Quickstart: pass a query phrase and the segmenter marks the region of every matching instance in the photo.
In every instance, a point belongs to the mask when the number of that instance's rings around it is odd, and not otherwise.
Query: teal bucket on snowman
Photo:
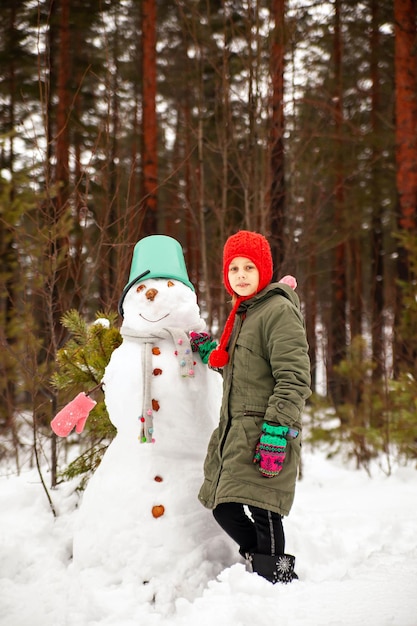
[[[124,318],[123,306],[123,302],[129,289],[136,283],[143,278],[163,278],[177,280],[189,287],[193,291],[195,291],[194,287],[190,281],[187,272],[183,250],[180,243],[175,239],[166,235],[151,235],[142,239],[135,245],[133,253],[129,278],[128,282],[123,290],[118,306],[119,314]]]

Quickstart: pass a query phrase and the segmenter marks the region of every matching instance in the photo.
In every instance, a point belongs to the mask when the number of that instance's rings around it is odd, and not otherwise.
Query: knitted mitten
[[[68,436],[75,426],[77,434],[79,434],[83,431],[86,421],[91,410],[96,405],[95,401],[83,392],[81,392],[69,403],[59,411],[51,422],[51,427],[55,434],[61,437]]]
[[[272,477],[277,476],[282,469],[286,454],[285,450],[287,445],[286,436],[289,430],[287,426],[274,425],[264,422],[262,428],[262,433],[259,441],[256,447],[253,459],[253,463],[259,463],[259,470],[264,477]]]
[[[193,352],[198,352],[203,362],[207,365],[210,354],[216,348],[217,344],[209,334],[204,332],[198,333],[194,331],[189,332],[190,337],[190,341]]]

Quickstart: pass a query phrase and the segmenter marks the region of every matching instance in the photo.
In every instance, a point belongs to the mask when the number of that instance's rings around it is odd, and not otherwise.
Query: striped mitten
[[[262,434],[256,448],[253,460],[254,463],[259,463],[259,470],[263,476],[271,478],[278,475],[282,469],[286,454],[286,449],[287,443],[286,436],[289,430],[287,426],[274,425],[264,422],[262,428]]]

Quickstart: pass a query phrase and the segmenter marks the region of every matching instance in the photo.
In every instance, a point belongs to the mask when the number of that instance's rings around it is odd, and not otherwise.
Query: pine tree
[[[97,313],[95,322],[90,324],[75,310],[69,310],[62,318],[62,325],[71,335],[64,345],[57,353],[57,370],[52,377],[52,385],[60,392],[62,404],[66,403],[81,391],[97,396],[100,392],[103,375],[112,353],[122,342],[121,334],[115,326],[118,314],[112,313],[106,314],[101,312]],[[84,489],[90,476],[94,472],[116,431],[109,419],[104,399],[96,397],[97,403],[90,413],[85,429],[86,436],[82,435],[87,447],[82,446],[82,452],[61,474],[62,479],[71,479],[77,476],[82,476],[78,489]]]
[[[109,361],[113,350],[121,344],[122,340],[119,330],[114,326],[118,315],[112,314],[97,313],[95,322],[91,325],[83,318],[77,310],[70,310],[63,316],[61,321],[63,326],[71,335],[64,345],[57,353],[57,370],[52,377],[52,383],[57,390],[61,391],[62,399],[66,402],[81,391],[88,393],[100,389],[105,368]],[[102,399],[92,411],[87,422],[88,429],[92,434],[112,437],[115,429],[109,424],[106,408]]]

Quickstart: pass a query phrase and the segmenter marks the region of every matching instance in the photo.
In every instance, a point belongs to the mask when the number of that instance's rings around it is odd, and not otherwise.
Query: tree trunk
[[[59,50],[59,61],[57,81],[57,106],[56,117],[57,121],[56,130],[56,162],[55,179],[57,186],[56,213],[56,217],[59,218],[64,210],[68,197],[69,171],[69,126],[68,121],[70,106],[70,93],[69,89],[70,75],[70,0],[60,0]]]
[[[142,208],[144,214],[144,230],[147,235],[156,233],[158,228],[157,217],[157,129],[156,102],[156,90],[157,86],[156,75],[156,0],[142,0],[142,83],[143,87],[142,110]]]
[[[18,61],[15,36],[17,25],[16,5],[12,3],[10,7],[10,20],[7,26],[8,34],[8,43],[13,52],[7,59],[7,103],[7,108],[5,128],[8,134],[9,154],[4,145],[2,152],[3,165],[9,170],[11,177],[11,184],[5,199],[8,207],[2,207],[2,218],[0,222],[0,248],[2,264],[2,275],[0,279],[0,322],[5,335],[1,334],[2,353],[0,359],[0,426],[10,431],[15,453],[16,467],[19,472],[19,441],[16,420],[16,362],[9,353],[17,344],[16,309],[17,282],[16,269],[18,263],[17,250],[14,233],[16,219],[13,214],[15,209],[15,195],[14,174],[15,166],[14,141],[17,79],[16,81],[16,65]],[[8,224],[8,215],[11,219]]]
[[[372,0],[371,7],[372,12],[371,51],[371,76],[372,84],[371,99],[372,103],[371,114],[372,136],[372,219],[370,237],[371,271],[370,281],[371,287],[370,293],[372,352],[372,360],[375,366],[372,375],[374,383],[380,382],[385,371],[383,328],[384,292],[383,236],[382,213],[380,193],[380,172],[381,152],[378,141],[380,130],[380,100],[379,85],[380,81],[378,61],[380,57],[380,48],[378,0]]]
[[[349,269],[348,278],[349,276],[348,286],[349,318],[350,339],[362,334],[362,279],[362,254],[360,238],[355,234],[351,233],[346,249],[346,269]]]
[[[142,220],[138,213],[140,205],[140,194],[142,191],[139,186],[140,177],[139,173],[140,167],[140,150],[139,139],[141,131],[140,116],[141,118],[141,96],[140,81],[135,79],[134,84],[134,102],[131,115],[133,122],[132,127],[131,166],[128,187],[128,206],[126,207],[127,215],[127,236],[131,243],[135,244],[140,238]],[[136,37],[135,46],[134,64],[140,67],[142,51],[140,41]],[[135,16],[135,21],[137,32],[140,32],[141,18],[141,12],[138,10]]]
[[[271,221],[271,236],[270,241],[276,272],[279,273],[285,256],[285,239],[284,235],[285,223],[285,182],[284,175],[285,171],[284,154],[284,105],[283,98],[284,90],[285,14],[285,0],[272,0],[272,15],[274,22],[274,27],[271,56],[272,103],[271,146],[271,197],[270,201]]]
[[[56,124],[54,138],[56,167],[55,165],[54,182],[56,189],[50,208],[51,212],[51,249],[50,253],[53,291],[50,303],[52,307],[53,333],[55,340],[55,348],[60,345],[64,332],[60,322],[62,315],[69,305],[66,295],[67,283],[69,271],[69,241],[60,222],[68,208],[69,190],[69,150],[70,146],[69,129],[70,91],[71,64],[70,59],[70,0],[59,0],[59,47],[57,73],[57,87]]]
[[[416,0],[395,0],[394,7],[395,29],[396,124],[396,151],[397,173],[397,186],[399,206],[399,225],[402,230],[414,230],[416,225],[417,171],[417,94],[416,87],[417,83],[416,52]]]
[[[400,233],[405,231],[416,232],[417,176],[417,81],[416,54],[416,0],[395,0],[394,5],[395,35],[395,90],[396,112],[396,179],[398,198],[398,225]],[[401,287],[399,287],[396,297],[394,355],[394,369],[397,374],[401,362],[409,359],[406,346],[402,343],[398,335],[399,320],[402,308],[402,300]],[[406,249],[400,242],[398,250],[398,277],[400,281],[409,282],[412,278]]]
[[[51,152],[47,151],[47,159],[46,182],[48,194],[48,227],[50,235],[48,258],[49,268],[44,291],[42,297],[47,325],[40,319],[41,327],[45,329],[45,354],[38,358],[44,359],[47,366],[55,360],[55,355],[63,340],[65,332],[60,323],[61,318],[68,305],[65,295],[67,289],[69,241],[62,225],[62,219],[68,206],[69,190],[69,126],[70,94],[69,87],[71,71],[70,60],[70,0],[60,0],[56,4],[52,4],[51,8],[49,30],[49,88],[47,96],[48,115],[47,120],[48,148],[51,147]],[[57,474],[56,461],[56,438],[51,438],[52,467],[51,472],[51,485],[55,487]],[[36,397],[34,419],[46,413],[43,408],[45,401],[43,394],[41,399]],[[52,419],[56,398],[56,391],[52,391],[45,393],[50,400],[49,405]],[[55,66],[51,61],[57,52],[58,61]],[[53,125],[54,114],[54,96],[56,96],[55,125]],[[55,169],[51,167],[51,156],[55,156]]]
[[[336,139],[335,154],[334,214],[334,231],[338,241],[334,253],[332,287],[332,309],[329,348],[329,353],[327,358],[329,391],[336,406],[343,401],[345,394],[345,388],[333,369],[345,358],[346,352],[346,248],[345,242],[343,213],[344,205],[344,195],[343,140],[343,97],[342,74],[342,43],[340,17],[340,0],[335,1],[334,57],[335,88],[333,118]]]
[[[318,295],[317,291],[316,254],[313,249],[308,256],[308,279],[304,288],[306,313],[305,315],[307,340],[308,340],[311,369],[311,389],[316,392],[318,382],[317,375],[317,338],[316,334],[317,330],[317,301]]]

